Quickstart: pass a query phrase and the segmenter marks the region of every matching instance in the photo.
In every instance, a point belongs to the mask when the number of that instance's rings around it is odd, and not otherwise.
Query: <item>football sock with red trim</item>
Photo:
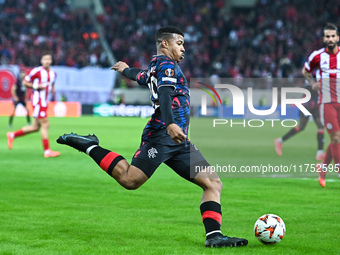
[[[324,142],[324,131],[323,129],[319,129],[317,133],[318,149],[319,150],[323,150]]]
[[[118,163],[120,161],[124,159],[125,158],[116,153],[103,148],[99,146],[94,146],[88,153],[93,160],[106,172],[111,176],[112,172],[114,168]]]
[[[323,164],[327,165],[326,166],[331,163],[332,159],[332,147],[331,143],[330,143],[327,148],[325,157],[323,161]]]
[[[22,129],[15,131],[13,134],[14,137],[13,138],[19,137],[24,135],[25,134]]]
[[[334,144],[335,143],[331,143],[332,147],[332,154],[334,162],[335,165],[339,167],[340,163],[340,143]]]
[[[294,127],[296,128],[293,128],[286,134],[282,137],[282,141],[284,141],[288,139],[299,132],[300,131],[298,127]]]
[[[208,201],[201,204],[200,208],[202,216],[203,223],[205,227],[206,233],[206,239],[211,238],[215,236],[222,235],[222,233],[220,229],[222,221],[222,217],[221,206],[219,203],[212,201]]]
[[[44,150],[45,151],[49,149],[49,140],[47,139],[42,139],[42,142]]]
[[[27,119],[27,123],[30,124],[31,123],[31,119],[29,114],[28,113],[26,117]]]
[[[9,125],[11,126],[13,122],[14,115],[11,115],[9,119]]]

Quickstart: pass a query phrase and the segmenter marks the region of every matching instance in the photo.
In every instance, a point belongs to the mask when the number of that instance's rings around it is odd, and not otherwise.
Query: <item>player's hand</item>
[[[125,69],[130,67],[126,64],[126,63],[122,61],[118,61],[112,68],[111,66],[111,70],[114,70],[120,72],[118,73],[122,73],[124,70]]]
[[[186,140],[187,137],[186,136],[183,132],[183,130],[176,124],[173,123],[169,125],[168,124],[167,129],[168,133],[172,139],[175,143],[181,143],[181,142]]]
[[[39,91],[42,90],[46,89],[46,87],[51,83],[47,82],[40,82],[36,88],[33,86],[31,87],[34,89]]]
[[[316,82],[312,84],[312,89],[316,91],[319,91],[321,87],[321,83],[320,82]]]

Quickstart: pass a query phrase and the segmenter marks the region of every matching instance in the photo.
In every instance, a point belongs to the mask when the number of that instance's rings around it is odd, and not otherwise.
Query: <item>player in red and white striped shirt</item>
[[[50,67],[52,63],[52,55],[48,53],[42,55],[41,62],[42,66],[37,67],[31,70],[31,72],[24,78],[23,84],[27,87],[33,90],[31,99],[33,107],[34,107],[33,116],[35,119],[33,124],[29,126],[26,126],[14,132],[8,132],[7,135],[8,145],[9,149],[12,149],[13,142],[15,138],[34,132],[41,130],[41,135],[44,151],[44,157],[56,157],[60,155],[60,153],[55,151],[50,150],[49,145],[48,133],[49,123],[47,116],[48,99],[48,95],[50,87],[53,94],[55,94],[54,85],[56,78],[56,73]]]
[[[326,184],[325,180],[326,168],[334,159],[335,166],[340,166],[340,47],[337,45],[339,41],[339,32],[336,26],[332,23],[328,23],[323,30],[324,35],[323,38],[326,47],[313,52],[309,57],[303,68],[302,73],[312,86],[314,90],[319,90],[319,102],[320,118],[323,124],[326,128],[330,137],[331,142],[328,146],[323,164],[317,166],[319,174],[319,183],[323,188]],[[317,73],[316,81],[313,77],[311,72],[315,69]]]

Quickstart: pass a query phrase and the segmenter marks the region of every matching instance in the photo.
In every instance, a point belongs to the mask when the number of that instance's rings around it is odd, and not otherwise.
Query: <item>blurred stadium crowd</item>
[[[229,13],[225,11],[225,2],[221,0],[210,1],[202,0],[143,0],[139,1],[127,0],[101,0],[106,13],[97,17],[104,29],[106,38],[117,60],[122,60],[133,66],[145,68],[155,52],[154,33],[162,25],[172,25],[180,27],[185,33],[186,58],[181,65],[188,78],[193,77],[208,77],[214,75],[222,77],[299,77],[305,59],[314,50],[322,47],[322,29],[326,22],[332,22],[340,27],[340,5],[339,1],[317,0],[259,0],[253,9],[232,9]],[[20,0],[12,1],[0,0],[0,64],[16,64],[28,66],[36,66],[42,52],[48,51],[54,53],[54,64],[79,67],[90,65],[107,67],[109,64],[105,53],[100,44],[88,14],[84,11],[72,12],[66,0]]]

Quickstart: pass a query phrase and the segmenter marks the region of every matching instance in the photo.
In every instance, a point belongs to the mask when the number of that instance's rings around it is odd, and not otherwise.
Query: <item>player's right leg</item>
[[[210,170],[205,170],[207,171],[198,173],[193,182],[202,188],[203,192],[200,209],[201,210],[202,218],[206,231],[206,237],[205,246],[210,247],[222,247],[226,246],[231,247],[244,246],[248,244],[248,240],[241,238],[225,236],[222,233],[220,229],[222,222],[222,214],[221,209],[220,198],[223,186],[221,180],[215,172],[210,172]]]
[[[332,158],[336,166],[340,164],[340,111],[340,104],[320,104],[320,118],[321,122],[325,127],[329,135],[331,143],[329,145],[327,149],[325,157],[322,164],[322,171],[320,171],[320,167],[318,167],[319,182],[322,187],[325,187],[326,183],[325,178],[327,171],[327,167],[329,163],[330,165]]]
[[[314,121],[317,126],[318,130],[317,131],[317,142],[318,144],[316,156],[316,160],[324,160],[326,154],[323,150],[324,144],[324,127],[321,122],[320,118],[319,109],[314,109],[312,112],[312,114]]]
[[[49,142],[48,132],[49,128],[49,121],[47,117],[43,117],[45,118],[38,118],[38,121],[41,128],[41,138],[44,151],[44,157],[47,158],[54,157],[58,157],[60,154],[61,153],[57,151],[53,151],[50,149]]]
[[[231,246],[229,247],[244,246],[249,242],[246,239],[224,236],[221,231],[222,216],[220,198],[223,185],[218,175],[209,168],[210,166],[198,149],[193,144],[189,143],[178,154],[176,154],[164,162],[175,171],[179,175],[185,179],[194,183],[203,189],[203,193],[200,208],[202,219],[206,233],[206,238],[205,245],[208,247],[218,247]],[[201,171],[196,171],[199,167]]]
[[[139,168],[133,165],[129,165],[125,158],[117,153],[110,151],[99,146],[99,142],[98,138],[94,135],[82,136],[75,134],[71,133],[60,136],[56,141],[60,144],[64,144],[74,148],[89,155],[100,167],[102,169],[112,177],[123,187],[129,190],[133,190],[138,188],[148,180],[149,176],[145,173]]]
[[[20,102],[22,103],[25,108],[27,112],[26,118],[27,120],[27,125],[31,125],[31,120],[29,112],[27,105],[25,101]]]
[[[308,116],[304,116],[300,111],[300,115],[299,126],[294,127],[283,136],[275,139],[274,142],[275,149],[276,153],[280,156],[282,156],[282,152],[283,142],[284,142],[296,134],[304,130],[307,124],[309,118]]]
[[[16,102],[13,101],[13,104],[14,108],[12,113],[9,118],[9,126],[8,124],[9,129],[12,129],[13,125],[13,119],[15,114],[16,106],[17,106]]]
[[[26,126],[20,129],[13,132],[7,132],[7,136],[8,148],[11,149],[12,149],[13,143],[15,138],[26,135],[27,134],[34,132],[37,132],[40,128],[40,124],[38,120],[38,119],[35,118],[33,124],[28,126]]]

